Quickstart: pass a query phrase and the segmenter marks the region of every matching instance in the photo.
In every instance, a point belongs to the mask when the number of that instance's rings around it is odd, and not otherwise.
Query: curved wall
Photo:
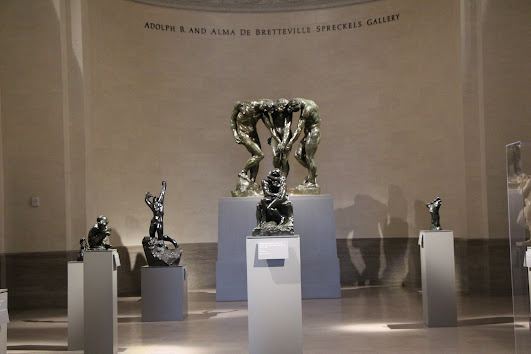
[[[135,245],[147,231],[150,213],[142,201],[145,191],[158,192],[161,179],[168,181],[165,232],[183,242],[215,242],[217,238],[217,199],[229,194],[248,155],[247,151],[233,142],[228,122],[234,102],[239,99],[304,97],[313,99],[320,105],[322,120],[322,138],[317,155],[320,184],[324,193],[331,193],[336,200],[338,238],[355,237],[416,236],[417,228],[428,227],[429,215],[420,205],[438,195],[443,198],[442,221],[459,235],[464,234],[463,128],[461,110],[459,51],[459,2],[386,1],[322,10],[266,14],[213,13],[160,8],[127,2],[90,1],[88,9],[90,23],[91,113],[87,120],[87,219],[105,212],[125,245]],[[294,186],[302,180],[305,172],[292,157],[292,170],[287,183]],[[389,217],[401,220],[400,235],[382,235]],[[293,29],[305,34],[267,34],[268,29]],[[260,177],[272,166],[269,156],[262,163]],[[262,129],[263,149],[270,156],[265,133]],[[175,26],[175,30],[157,30],[157,24]],[[345,24],[354,28],[338,30],[331,25]],[[235,35],[211,34],[219,28]],[[250,30],[250,35],[240,36],[240,29]]]
[[[146,191],[157,192],[162,178],[168,181],[166,232],[184,243],[217,241],[217,199],[228,195],[249,153],[232,141],[228,121],[234,100],[264,97],[274,98],[300,96],[315,99],[323,116],[322,139],[317,155],[322,192],[335,195],[338,238],[413,237],[430,222],[424,203],[440,194],[444,202],[441,215],[443,226],[454,230],[458,238],[503,237],[506,223],[503,185],[503,151],[498,147],[511,140],[525,139],[527,83],[525,65],[529,50],[519,35],[526,32],[526,2],[512,1],[510,6],[500,1],[379,1],[320,10],[265,13],[224,13],[155,7],[126,0],[106,1],[62,0],[45,2],[7,1],[0,4],[2,22],[0,80],[3,158],[4,242],[6,252],[73,250],[100,213],[108,214],[120,245],[137,245],[147,230],[150,214],[142,199]],[[292,159],[291,187],[301,181],[305,171]],[[266,155],[260,176],[272,165],[264,129],[260,130]],[[367,20],[384,19],[394,15],[396,20],[369,26]],[[40,195],[40,208],[32,208],[29,200]],[[159,25],[175,26],[175,32],[158,30]],[[297,34],[276,34],[278,28],[303,33]],[[228,31],[229,35],[212,35],[212,28]],[[512,124],[504,124],[504,111]],[[242,37],[241,29],[250,31]]]
[[[317,155],[321,190],[334,196],[342,284],[419,284],[417,231],[430,225],[425,203],[439,194],[443,199],[441,218],[443,227],[455,230],[458,286],[462,291],[510,291],[507,258],[504,144],[518,139],[529,140],[529,52],[529,0],[466,0],[457,1],[385,0],[318,10],[263,13],[224,13],[155,7],[127,0],[9,0],[0,2],[0,113],[1,124],[0,173],[0,282],[10,288],[10,306],[66,302],[66,263],[99,214],[107,214],[115,231],[110,240],[120,250],[119,294],[139,295],[140,268],[145,262],[139,240],[146,234],[151,214],[143,202],[145,191],[158,192],[162,178],[168,181],[165,232],[183,244],[192,288],[214,287],[217,232],[217,200],[229,194],[249,153],[233,142],[228,122],[235,100],[300,96],[315,99],[323,116],[322,139]],[[260,129],[265,155],[259,178],[272,166],[265,129]],[[301,181],[305,171],[292,159],[292,172],[287,183],[292,187]],[[29,204],[32,196],[41,197],[38,209]],[[323,3],[318,0],[299,0],[306,3]],[[293,1],[266,0],[287,4]]]

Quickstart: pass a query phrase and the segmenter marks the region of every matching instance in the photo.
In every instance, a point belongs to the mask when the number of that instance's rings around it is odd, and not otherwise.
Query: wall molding
[[[132,1],[160,7],[166,7],[182,9],[223,12],[269,12],[292,11],[309,10],[329,8],[344,6],[375,1],[379,0],[129,0]]]

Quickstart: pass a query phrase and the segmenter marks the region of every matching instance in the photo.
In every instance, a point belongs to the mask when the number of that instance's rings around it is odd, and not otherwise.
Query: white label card
[[[275,240],[260,240],[258,243],[258,259],[262,260],[273,259],[287,259],[289,254],[288,249],[288,239],[281,239],[283,238]]]
[[[119,255],[117,251],[113,251],[113,255],[115,266],[116,267],[122,266],[121,265]]]

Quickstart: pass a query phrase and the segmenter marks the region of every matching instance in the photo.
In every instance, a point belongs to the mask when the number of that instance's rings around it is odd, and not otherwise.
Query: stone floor
[[[455,328],[426,328],[422,323],[421,294],[417,291],[391,287],[357,287],[342,289],[342,299],[303,300],[303,337],[304,353],[514,353],[514,341],[511,297],[463,296],[458,298],[459,327]],[[141,298],[120,298],[118,306],[118,336],[119,352],[134,353],[248,353],[247,324],[247,302],[234,302],[216,303],[214,289],[189,292],[189,317],[183,322],[141,322]],[[66,310],[48,310],[44,311],[23,311],[10,314],[11,322],[8,327],[8,353],[44,353],[67,352],[67,323]]]

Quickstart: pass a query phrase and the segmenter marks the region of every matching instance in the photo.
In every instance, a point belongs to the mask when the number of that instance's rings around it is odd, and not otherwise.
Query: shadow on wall
[[[344,243],[338,247],[338,255],[340,255],[341,281],[342,285],[375,285],[380,283],[380,263],[382,242],[381,235],[381,229],[385,225],[387,214],[387,206],[381,203],[367,195],[360,194],[355,197],[353,205],[336,210],[336,223],[340,228],[337,233],[341,236],[347,236],[348,238],[337,240]]]
[[[109,242],[117,250],[120,257],[121,266],[117,269],[118,292],[118,296],[122,297],[135,296],[141,296],[141,268],[147,264],[142,244],[139,238],[138,245],[128,246],[124,246],[119,232],[115,229],[113,229]],[[210,289],[215,288],[215,265],[217,258],[217,243],[193,243],[191,244],[181,244],[180,247],[183,251],[183,259],[179,265],[186,265],[188,277],[188,289]]]
[[[336,216],[337,233],[341,238],[337,238],[338,256],[340,261],[341,275],[341,285],[346,286],[383,285],[411,285],[415,287],[420,287],[420,257],[416,238],[407,237],[413,231],[407,221],[407,202],[401,189],[395,185],[390,185],[387,205],[376,200],[368,195],[360,194],[355,197],[353,205],[335,210]]]
[[[118,296],[140,296],[141,274],[141,267],[148,264],[143,253],[137,251],[133,266],[131,262],[130,248],[123,245],[119,232],[114,228],[110,240],[110,241],[114,248],[116,248],[120,257],[121,266],[119,267],[117,272],[118,288]]]
[[[406,277],[405,271],[409,268],[406,266],[408,242],[409,228],[407,221],[407,203],[402,191],[398,186],[390,185],[388,189],[389,193],[388,200],[388,216],[386,224],[383,229],[383,249],[386,262],[386,266],[382,276],[383,282],[389,282],[400,279],[401,284]]]

